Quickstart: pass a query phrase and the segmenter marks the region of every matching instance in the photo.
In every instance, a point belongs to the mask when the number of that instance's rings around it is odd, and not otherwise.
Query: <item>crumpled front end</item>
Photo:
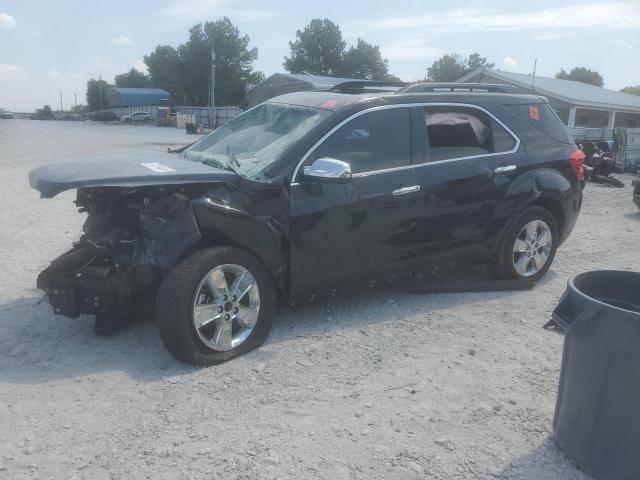
[[[114,328],[125,322],[143,305],[151,303],[163,272],[170,267],[201,238],[189,197],[178,188],[155,187],[138,189],[108,188],[79,188],[76,202],[81,212],[89,213],[81,237],[70,250],[54,260],[38,277],[37,286],[46,292],[55,312],[75,319],[80,313],[93,314]]]

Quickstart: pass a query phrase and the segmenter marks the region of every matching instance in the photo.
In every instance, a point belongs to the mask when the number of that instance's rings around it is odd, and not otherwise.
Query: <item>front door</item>
[[[341,287],[346,284],[367,280],[407,268],[421,241],[421,211],[419,186],[415,178],[411,164],[412,152],[411,109],[404,107],[369,111],[353,118],[330,135],[304,162],[308,166],[317,158],[328,157],[349,162],[353,175],[351,181],[345,184],[334,184],[306,179],[301,174],[293,182],[290,203],[290,257],[291,291],[294,298]]]

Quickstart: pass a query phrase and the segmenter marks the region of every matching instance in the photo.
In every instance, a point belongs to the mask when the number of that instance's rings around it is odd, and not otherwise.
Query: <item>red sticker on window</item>
[[[334,108],[337,106],[338,102],[334,100],[327,100],[320,106],[323,108]]]
[[[531,120],[539,121],[540,120],[539,109],[537,106],[529,106],[529,115]]]

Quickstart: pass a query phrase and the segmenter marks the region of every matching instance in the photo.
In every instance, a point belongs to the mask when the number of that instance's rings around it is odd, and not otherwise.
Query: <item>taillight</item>
[[[582,181],[584,178],[584,170],[583,165],[585,158],[585,154],[581,150],[577,149],[571,153],[570,158],[571,163],[578,180]]]

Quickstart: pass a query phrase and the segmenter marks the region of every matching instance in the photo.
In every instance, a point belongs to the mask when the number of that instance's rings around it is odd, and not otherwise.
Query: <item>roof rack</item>
[[[470,83],[436,83],[424,82],[422,83],[415,83],[407,86],[399,91],[398,93],[413,93],[436,92],[454,92],[458,91],[475,92],[475,91],[496,93],[521,93],[517,88],[510,85],[500,84]]]
[[[378,92],[393,91],[398,90],[409,85],[405,82],[397,81],[382,81],[360,80],[353,80],[340,83],[333,86],[330,90],[338,92],[347,93]]]

